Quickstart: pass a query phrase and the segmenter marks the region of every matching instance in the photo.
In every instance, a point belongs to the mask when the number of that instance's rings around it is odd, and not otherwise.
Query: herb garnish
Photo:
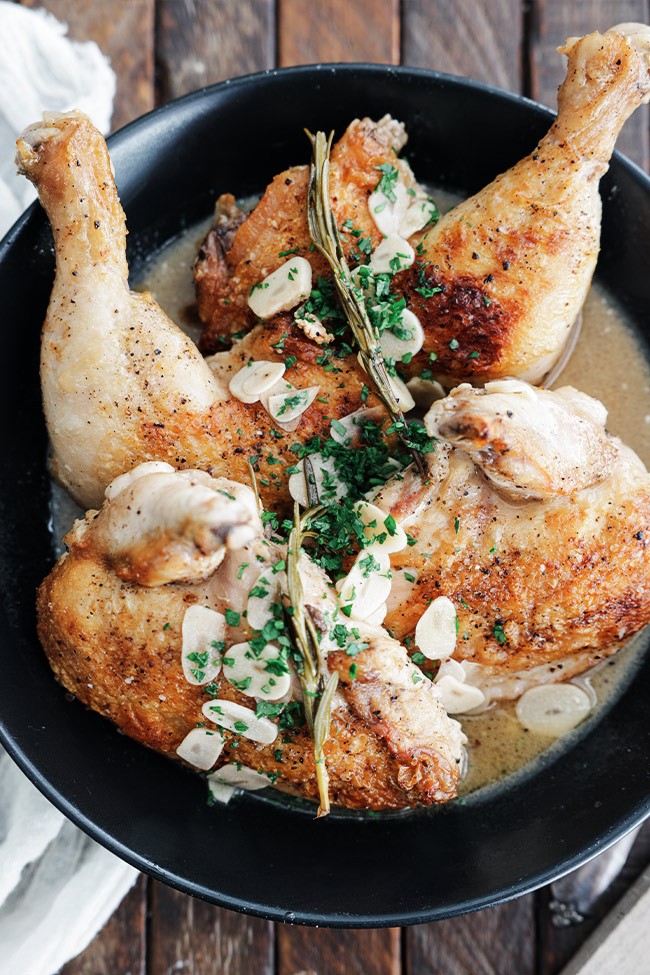
[[[342,245],[338,229],[331,210],[329,194],[329,157],[333,134],[327,139],[324,132],[317,132],[315,136],[307,131],[313,152],[307,202],[307,215],[310,234],[317,249],[327,261],[332,269],[334,286],[351,330],[359,348],[360,361],[364,370],[370,378],[380,399],[393,421],[392,426],[411,451],[421,476],[427,477],[420,453],[404,437],[407,425],[391,383],[381,349],[378,335],[368,316],[363,295],[352,279]]]

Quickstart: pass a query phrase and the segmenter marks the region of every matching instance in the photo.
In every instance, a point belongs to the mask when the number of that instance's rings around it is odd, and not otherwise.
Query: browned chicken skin
[[[62,557],[40,587],[38,598],[39,634],[52,668],[62,684],[86,704],[112,720],[129,736],[172,757],[188,732],[205,721],[201,707],[215,695],[186,681],[181,663],[181,630],[185,611],[196,604],[222,611],[227,607],[244,606],[251,576],[238,571],[243,559],[254,562],[256,554],[267,561],[279,551],[261,540],[257,515],[248,515],[249,537],[257,519],[258,536],[244,550],[232,548],[241,531],[243,495],[252,491],[224,479],[214,481],[212,509],[207,511],[201,491],[210,479],[196,471],[188,481],[181,474],[155,473],[144,476],[105,504],[98,518],[93,511],[66,537],[71,551]],[[414,683],[415,668],[402,647],[379,627],[357,624],[366,649],[355,655],[355,676],[349,674],[353,658],[335,650],[328,658],[328,666],[341,674],[340,699],[334,708],[331,737],[325,749],[332,801],[348,806],[381,809],[444,801],[454,796],[460,772],[461,729],[442,710],[437,689],[427,680]],[[226,733],[228,741],[218,765],[236,761],[278,777],[277,786],[312,799],[317,796],[313,748],[307,729],[297,720],[295,728],[283,730],[272,745],[262,746],[242,735]],[[127,554],[131,571],[143,551],[143,539],[148,539],[145,570],[156,547],[159,561],[178,544],[187,544],[186,532],[177,519],[180,507],[195,524],[215,525],[221,518],[222,562],[202,582],[183,582],[202,566],[203,551],[191,545],[184,566],[177,566],[171,582],[161,585],[124,581],[111,567],[113,550],[124,547],[126,518],[132,538]],[[328,585],[325,576],[305,561],[301,573],[307,597],[322,616]],[[226,679],[224,670],[218,678],[218,697],[255,709],[255,702]],[[148,529],[152,518],[160,517],[161,496],[171,492],[171,502],[165,505],[166,524],[153,537]],[[250,633],[244,624],[230,631],[229,646]],[[231,503],[223,500],[222,490],[238,493]],[[134,491],[139,491],[137,517],[133,511]]]
[[[569,59],[567,77],[558,94],[558,118],[532,153],[442,218],[433,228],[410,239],[413,246],[420,242],[419,261],[396,275],[392,288],[419,318],[425,333],[424,345],[407,368],[408,375],[420,374],[434,352],[436,375],[449,387],[466,378],[478,382],[509,375],[539,383],[560,356],[589,288],[599,250],[601,207],[598,184],[606,170],[620,128],[635,108],[647,100],[650,88],[646,27],[632,33],[632,24],[571,40],[563,48]],[[277,253],[294,247],[311,261],[315,272],[324,273],[323,259],[310,253],[306,216],[307,167],[295,167],[275,177],[256,208],[235,234],[231,248],[214,268],[219,282],[209,303],[201,300],[208,278],[203,260],[196,267],[201,319],[207,323],[200,346],[213,351],[221,340],[255,321],[246,303],[251,287],[282,262]],[[378,182],[377,164],[397,161],[388,144],[383,159],[377,149],[387,134],[386,122],[353,122],[332,152],[331,204],[340,229],[348,218],[376,244],[380,237],[368,208],[368,198]],[[352,241],[344,234],[348,256]]]

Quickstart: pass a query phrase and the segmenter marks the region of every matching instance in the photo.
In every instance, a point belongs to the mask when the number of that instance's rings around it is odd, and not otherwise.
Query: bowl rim
[[[15,743],[0,714],[0,741],[12,759],[47,799],[85,833],[125,861],[154,878],[193,896],[233,910],[275,921],[288,921],[309,926],[326,926],[334,928],[372,928],[409,925],[456,916],[499,904],[531,892],[565,875],[603,852],[641,823],[650,813],[650,792],[612,825],[578,852],[568,857],[561,855],[555,866],[532,873],[497,891],[466,899],[429,912],[401,910],[380,914],[363,913],[355,915],[296,910],[291,912],[265,903],[222,894],[158,864],[132,848],[88,816],[53,785],[26,750]],[[361,62],[334,62],[268,69],[205,86],[158,106],[107,136],[109,150],[119,146],[153,121],[224,91],[243,90],[274,78],[293,78],[297,80],[322,75],[371,77],[377,74],[434,81],[456,88],[473,90],[509,103],[526,106],[543,119],[552,120],[556,115],[551,109],[531,99],[482,82],[428,69]],[[29,220],[41,209],[37,199],[22,213],[0,241],[0,264]],[[650,178],[641,167],[616,150],[611,159],[629,172],[650,196]]]

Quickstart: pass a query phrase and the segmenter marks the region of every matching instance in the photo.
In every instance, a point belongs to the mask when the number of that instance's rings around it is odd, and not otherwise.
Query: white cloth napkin
[[[63,964],[83,950],[105,923],[137,878],[137,871],[94,842],[74,826],[41,795],[0,747],[0,975],[53,975]],[[69,110],[76,107],[88,113],[104,133],[109,129],[116,79],[108,61],[94,42],[76,43],[65,38],[67,27],[43,10],[33,10],[0,0],[0,239],[36,194],[31,185],[14,171],[15,140],[25,126],[39,119],[44,110]]]

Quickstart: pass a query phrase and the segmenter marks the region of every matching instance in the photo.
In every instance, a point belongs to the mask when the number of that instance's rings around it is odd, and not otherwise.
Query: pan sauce
[[[650,466],[650,366],[640,340],[613,298],[599,284],[593,284],[583,310],[583,326],[573,354],[553,386],[572,385],[602,401],[609,409],[608,430],[621,438],[638,453],[646,466]],[[468,738],[468,771],[459,785],[459,795],[464,796],[522,768],[548,749],[553,754],[556,739],[526,731],[515,717],[515,702],[504,702],[479,715],[462,715],[462,726]],[[138,290],[150,290],[165,311],[196,341],[201,331],[193,311],[194,296],[192,265],[211,221],[207,220],[187,230],[160,250],[146,268],[136,286]],[[649,639],[645,631],[629,641],[624,650],[575,680],[596,700],[595,710],[601,710],[613,703],[632,678]],[[461,199],[457,195],[430,189],[441,211],[445,212]],[[580,733],[584,724],[562,738],[562,744]]]

